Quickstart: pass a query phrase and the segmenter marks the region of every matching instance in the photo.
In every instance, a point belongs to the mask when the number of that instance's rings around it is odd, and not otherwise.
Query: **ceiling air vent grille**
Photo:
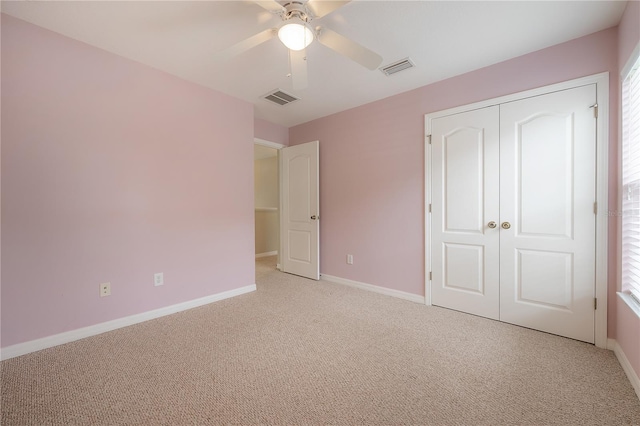
[[[298,100],[295,96],[288,94],[278,89],[274,91],[270,92],[262,97],[267,100],[275,103],[282,106]]]
[[[396,62],[380,68],[383,73],[388,76],[410,68],[415,67],[415,65],[409,57],[404,59]]]

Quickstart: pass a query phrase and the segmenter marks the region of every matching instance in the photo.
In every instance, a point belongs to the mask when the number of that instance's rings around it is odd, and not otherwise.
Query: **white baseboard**
[[[341,284],[374,292],[398,298],[422,304],[425,304],[425,298],[422,296],[397,290],[386,288],[356,281],[333,276],[325,274],[321,274],[321,279],[335,283]]]
[[[608,339],[607,348],[613,351],[627,376],[639,399],[640,399],[640,379],[638,375],[634,370],[631,365],[628,359],[615,339]]]
[[[266,257],[273,256],[278,254],[278,251],[269,251],[271,252],[267,252],[256,254],[255,257],[256,259]]]
[[[48,348],[78,340],[131,325],[143,322],[190,309],[240,295],[251,292],[256,290],[256,284],[247,286],[204,297],[149,311],[110,321],[50,336],[14,345],[4,348],[0,350],[0,359],[4,360]]]

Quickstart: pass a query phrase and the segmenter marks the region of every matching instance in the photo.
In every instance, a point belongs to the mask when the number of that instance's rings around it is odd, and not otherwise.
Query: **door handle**
[[[509,229],[511,226],[512,225],[508,222],[503,222],[501,225],[502,228],[505,229]]]
[[[492,229],[496,228],[497,224],[495,221],[491,221],[488,223],[488,227]]]
[[[312,217],[311,215],[311,220],[319,220],[319,216],[313,215]]]

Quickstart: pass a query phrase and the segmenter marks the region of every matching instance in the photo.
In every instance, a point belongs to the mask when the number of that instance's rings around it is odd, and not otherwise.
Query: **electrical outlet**
[[[347,254],[347,264],[352,265],[353,265],[353,255],[351,254]]]
[[[160,286],[164,284],[164,282],[163,273],[155,273],[154,276],[154,286]]]
[[[110,284],[109,282],[105,283],[101,283],[100,286],[100,297],[110,296],[111,295]]]

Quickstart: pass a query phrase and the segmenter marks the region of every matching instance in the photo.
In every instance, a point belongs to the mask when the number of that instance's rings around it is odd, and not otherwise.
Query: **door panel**
[[[289,230],[288,234],[289,252],[289,259],[294,261],[303,262],[308,264],[311,263],[311,253],[312,243],[311,232],[307,231]]]
[[[517,292],[516,299],[519,303],[525,303],[531,305],[538,305],[542,307],[570,311],[572,307],[573,282],[572,278],[573,264],[573,255],[569,253],[559,253],[530,250],[517,250],[516,281]],[[543,286],[539,283],[547,283]]]
[[[444,243],[443,274],[443,287],[446,289],[460,290],[475,293],[480,295],[484,295],[484,281],[482,280],[485,260],[483,246],[466,245],[462,244]]]
[[[289,179],[287,189],[289,204],[289,219],[291,222],[308,223],[312,214],[311,209],[310,184],[312,168],[310,162],[311,159],[309,155],[295,155],[289,157],[287,162]]]
[[[463,232],[482,233],[483,227],[483,216],[484,204],[483,195],[484,154],[485,142],[482,128],[472,128],[467,127],[454,129],[451,133],[443,135],[441,140],[443,157],[442,161],[444,190],[444,201],[443,205],[445,222],[444,227],[446,232]]]
[[[498,120],[499,108],[496,106],[435,119],[432,124],[432,275],[432,304],[495,319],[499,318],[499,230],[487,227],[489,221],[499,221],[499,131]]]
[[[282,271],[314,279],[319,281],[319,143],[315,141],[282,149],[282,223],[282,252],[281,261]]]
[[[555,236],[559,238],[572,238],[573,195],[573,159],[574,141],[572,136],[573,114],[564,113],[555,115],[547,114],[538,114],[532,117],[527,117],[523,122],[515,123],[516,145],[517,176],[520,186],[518,193],[519,228],[519,235],[542,236]],[[541,203],[540,194],[544,194],[544,203]],[[553,209],[547,207],[553,205]]]
[[[590,108],[597,101],[595,84],[500,105],[500,170],[501,222],[510,222],[511,228],[500,230],[500,266],[501,270],[500,297],[500,320],[589,342],[594,343],[595,243],[595,217],[593,206],[595,201],[596,121]]]

